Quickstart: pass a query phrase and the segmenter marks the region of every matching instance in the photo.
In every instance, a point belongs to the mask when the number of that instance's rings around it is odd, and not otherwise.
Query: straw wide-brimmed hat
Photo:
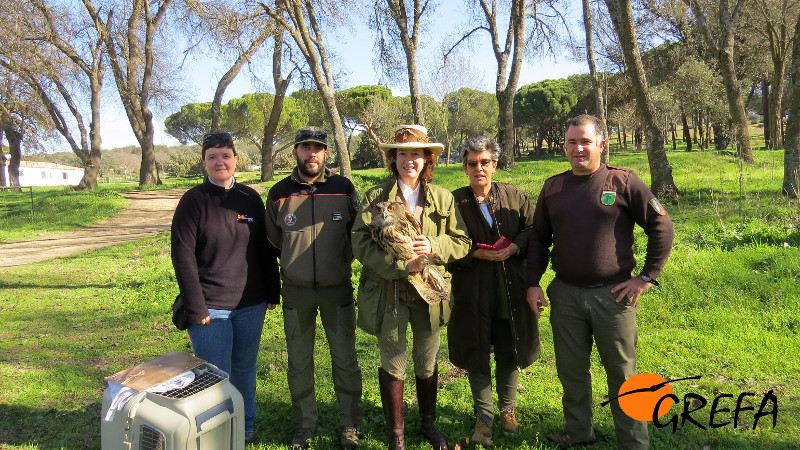
[[[379,143],[380,149],[387,151],[393,149],[411,149],[426,148],[430,150],[434,156],[434,160],[438,160],[439,155],[443,152],[444,146],[440,143],[430,142],[427,134],[427,130],[424,126],[418,125],[399,125],[396,130],[393,143]]]

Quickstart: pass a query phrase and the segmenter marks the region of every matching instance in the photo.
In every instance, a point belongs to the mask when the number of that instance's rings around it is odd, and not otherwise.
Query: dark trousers
[[[287,377],[292,403],[292,422],[296,428],[316,429],[318,416],[315,392],[314,357],[317,312],[319,313],[328,343],[332,364],[332,377],[339,408],[339,425],[344,426],[358,426],[362,412],[362,374],[356,358],[355,345],[355,311],[352,296],[352,288],[349,284],[341,287],[303,288],[284,284],[282,291],[283,301],[284,327],[287,345],[288,361]]]
[[[607,376],[609,398],[616,397],[623,382],[635,374],[635,354],[637,342],[636,308],[615,302],[616,295],[609,292],[613,286],[585,288],[569,285],[555,278],[547,290],[551,308],[550,321],[552,326],[557,372],[564,391],[562,402],[565,419],[565,431],[578,440],[588,438],[592,432],[592,398],[590,368],[590,359],[593,337]],[[637,421],[626,415],[615,399],[610,405],[619,446],[626,449],[649,448],[649,439],[646,422]]]

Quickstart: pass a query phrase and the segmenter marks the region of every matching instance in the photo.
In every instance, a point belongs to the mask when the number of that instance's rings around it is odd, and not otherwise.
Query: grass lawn
[[[33,199],[31,199],[31,192],[27,187],[18,193],[11,190],[0,190],[0,242],[24,239],[41,234],[57,232],[84,227],[122,211],[129,201],[121,196],[117,186],[101,185],[95,192],[73,191],[63,186],[39,187],[32,187]]]
[[[659,280],[663,287],[650,290],[640,301],[638,369],[668,378],[701,377],[671,385],[679,401],[661,421],[665,423],[677,414],[677,428],[649,426],[653,449],[800,449],[800,237],[800,206],[779,196],[783,173],[782,152],[757,151],[754,166],[740,166],[733,157],[712,152],[668,152],[681,200],[666,206],[676,224],[676,240],[671,259]],[[173,350],[192,352],[187,334],[173,329],[168,311],[177,289],[169,257],[169,236],[165,234],[136,242],[42,263],[0,271],[0,449],[100,449],[100,411],[105,376]],[[542,358],[521,374],[518,415],[522,432],[506,436],[495,427],[495,444],[502,449],[552,449],[544,436],[562,427],[561,388],[555,372],[548,309],[541,320]],[[285,449],[292,437],[286,370],[287,362],[281,311],[268,312],[259,360],[255,449]],[[452,443],[465,441],[475,426],[467,377],[448,362],[445,332],[440,355],[439,427]],[[385,448],[377,375],[379,364],[375,338],[357,331],[357,350],[364,377],[363,449]],[[337,449],[336,403],[330,378],[330,358],[319,326],[316,374],[321,416],[313,448]],[[498,171],[494,180],[517,184],[535,201],[544,179],[569,167],[562,157],[520,161],[515,169]],[[596,427],[599,439],[596,449],[617,448],[609,408],[603,406],[606,379],[595,352],[592,362]],[[430,448],[415,432],[419,424],[413,381],[406,384],[408,448],[418,450]],[[436,183],[452,189],[467,183],[458,165],[436,168]],[[648,182],[645,154],[612,155],[612,164],[633,168]],[[742,406],[755,408],[739,414],[737,426],[710,427],[710,411],[715,398],[721,396],[713,424],[732,421],[738,395],[748,393]],[[771,415],[762,417],[753,431],[754,415],[770,390],[778,401],[777,423],[773,428]],[[353,174],[359,193],[385,179],[385,170],[365,170]],[[686,396],[691,410],[700,406],[690,395],[702,396],[709,403],[689,416],[706,429],[680,418]],[[640,261],[644,255],[644,235],[638,232],[637,251]],[[118,195],[101,191],[88,198]],[[354,281],[361,269],[354,263]]]

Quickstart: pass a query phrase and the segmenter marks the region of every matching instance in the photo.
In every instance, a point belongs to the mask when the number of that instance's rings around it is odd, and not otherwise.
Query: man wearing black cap
[[[345,450],[354,448],[358,445],[357,427],[361,417],[362,374],[356,359],[355,346],[355,314],[351,276],[352,254],[350,236],[359,201],[357,193],[349,179],[332,173],[325,166],[327,155],[327,132],[309,127],[296,132],[293,155],[298,164],[289,176],[275,184],[269,191],[266,206],[268,240],[280,251],[284,325],[288,355],[288,382],[292,403],[292,419],[295,429],[292,445],[293,450],[306,449],[316,427],[318,417],[315,392],[313,352],[317,311],[320,315],[331,353],[333,382],[339,406],[340,443]]]

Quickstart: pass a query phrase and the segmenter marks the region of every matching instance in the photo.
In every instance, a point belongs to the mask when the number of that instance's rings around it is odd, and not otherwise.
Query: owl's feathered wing
[[[378,202],[373,207],[373,218],[369,226],[372,237],[387,253],[387,262],[392,262],[398,260],[408,260],[417,256],[412,249],[415,236],[421,233],[421,227],[413,215],[407,212],[400,202]],[[436,266],[428,264],[420,272],[410,273],[408,280],[422,298],[429,304],[435,304],[450,298],[450,289],[441,272]],[[435,258],[439,255],[430,255]]]

